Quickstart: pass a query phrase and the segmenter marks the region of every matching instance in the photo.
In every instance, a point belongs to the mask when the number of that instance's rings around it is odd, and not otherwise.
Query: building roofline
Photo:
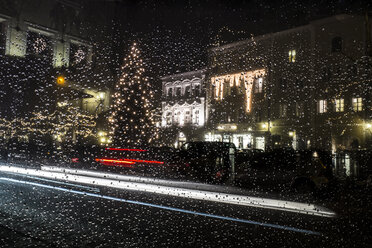
[[[331,21],[342,20],[355,17],[355,15],[343,14],[338,14],[340,15],[335,15],[324,18],[314,20],[310,21],[309,22],[308,24],[276,32],[272,33],[268,33],[254,37],[244,40],[231,43],[216,47],[209,48],[208,50],[213,52],[226,50],[244,45],[254,42],[266,39],[272,38],[276,36],[294,32],[306,29],[313,25],[318,25],[331,22]]]
[[[175,79],[188,78],[197,74],[204,74],[206,72],[206,68],[203,68],[203,69],[192,71],[180,73],[170,75],[161,77],[159,78],[163,81],[165,81],[171,79]]]

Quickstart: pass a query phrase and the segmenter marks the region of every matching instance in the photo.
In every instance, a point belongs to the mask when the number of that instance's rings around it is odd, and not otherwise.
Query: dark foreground
[[[7,247],[371,247],[370,225],[371,215],[359,206],[349,206],[345,200],[332,198],[326,205],[339,209],[347,207],[350,211],[338,211],[343,213],[334,218],[289,212],[285,211],[212,202],[131,190],[115,189],[108,187],[76,184],[9,173],[0,172],[0,247]],[[219,190],[228,191],[228,189],[220,186]],[[328,201],[323,199],[323,204]]]

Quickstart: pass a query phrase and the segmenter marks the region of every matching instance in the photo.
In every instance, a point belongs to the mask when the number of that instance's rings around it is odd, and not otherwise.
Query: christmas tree
[[[129,55],[124,60],[121,75],[114,89],[113,98],[112,113],[109,120],[111,127],[110,134],[113,138],[113,144],[116,146],[145,146],[152,142],[154,135],[154,125],[151,114],[152,104],[154,93],[148,80],[144,75],[143,61],[140,57],[140,52],[135,42],[131,47]]]

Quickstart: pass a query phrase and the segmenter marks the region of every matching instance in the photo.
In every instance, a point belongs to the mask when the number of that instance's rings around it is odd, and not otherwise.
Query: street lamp
[[[103,100],[105,97],[105,93],[104,92],[100,92],[98,95],[99,99]]]
[[[61,75],[62,76],[58,76],[56,81],[58,85],[63,86],[65,83],[65,77]]]

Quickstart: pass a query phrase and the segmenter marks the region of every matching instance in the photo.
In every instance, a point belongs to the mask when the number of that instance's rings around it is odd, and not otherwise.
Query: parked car
[[[220,142],[203,142],[188,142],[184,144],[181,148],[179,152],[179,156],[183,161],[189,165],[188,173],[193,177],[204,181],[213,182],[224,182],[230,177],[231,173],[234,168],[235,161],[235,155],[236,149],[234,143]]]
[[[94,145],[77,145],[79,146],[75,146],[71,147],[65,156],[65,162],[67,162],[71,167],[82,168],[89,168],[93,166],[95,162],[95,158],[101,156],[104,152],[105,148],[100,146]]]
[[[332,178],[332,165],[331,154],[326,152],[309,150],[297,151],[290,149],[276,149],[270,152],[258,153],[245,162],[238,165],[237,171],[236,182],[241,185],[247,187],[255,187],[275,190],[276,191],[285,191],[292,189],[302,193],[308,192],[312,192],[325,186]]]

